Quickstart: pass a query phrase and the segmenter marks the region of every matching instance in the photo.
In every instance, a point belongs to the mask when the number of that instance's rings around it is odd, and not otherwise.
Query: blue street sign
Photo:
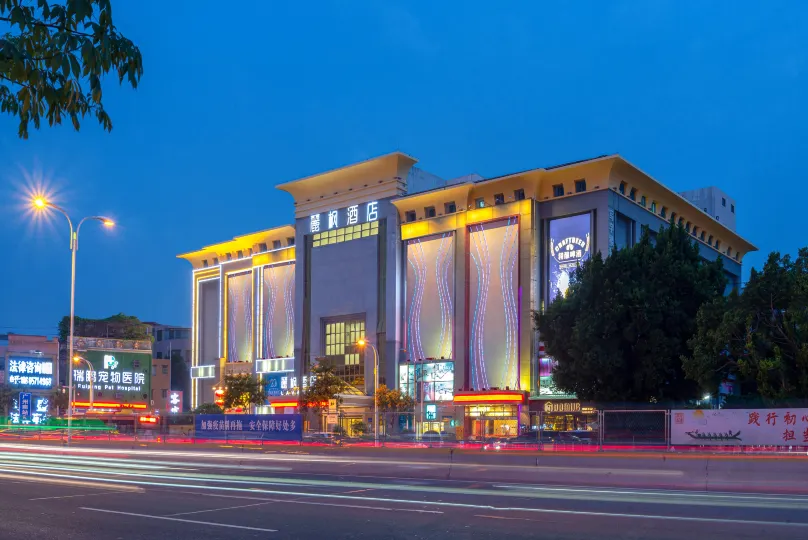
[[[20,414],[21,418],[25,419],[30,418],[31,414],[31,402],[32,394],[28,392],[21,392],[19,396],[19,406]]]

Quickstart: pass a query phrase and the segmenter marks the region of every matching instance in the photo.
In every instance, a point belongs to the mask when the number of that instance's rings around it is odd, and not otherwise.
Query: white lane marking
[[[341,493],[345,494],[349,494],[356,493],[365,492],[373,490],[373,488],[369,488],[365,489],[361,489],[343,492]]]
[[[57,499],[61,499],[92,496],[99,495],[119,494],[126,493],[131,493],[131,491],[119,491],[106,491],[94,493],[57,496],[43,497],[27,499],[30,501],[46,500]],[[143,490],[139,491],[142,492]]]
[[[151,519],[171,521],[211,526],[263,532],[278,532],[278,530],[272,529],[252,527],[240,525],[229,524],[191,520],[186,519],[135,513],[102,509],[86,507],[79,507],[83,510],[97,512],[106,513]]]
[[[176,513],[167,515],[168,517],[175,516],[187,515],[227,510],[251,507],[264,505],[268,504],[273,501],[268,501],[264,502],[245,505],[227,507],[202,510],[187,512]]]

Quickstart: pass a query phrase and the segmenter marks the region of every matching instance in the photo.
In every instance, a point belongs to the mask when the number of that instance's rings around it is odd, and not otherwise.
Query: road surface
[[[174,539],[178,540],[263,538],[280,539],[445,539],[485,538],[580,539],[808,538],[808,469],[806,459],[660,458],[656,457],[484,455],[441,452],[345,452],[294,448],[245,452],[232,448],[184,451],[149,448],[66,448],[25,444],[0,444],[0,539]]]

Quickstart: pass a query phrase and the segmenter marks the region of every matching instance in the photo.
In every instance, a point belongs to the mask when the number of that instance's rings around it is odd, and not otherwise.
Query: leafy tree
[[[219,406],[213,403],[205,403],[200,405],[196,408],[191,411],[194,414],[223,414],[223,409]]]
[[[697,395],[697,385],[685,377],[680,356],[689,354],[688,339],[696,332],[696,317],[701,305],[722,295],[726,283],[720,259],[710,264],[700,257],[698,247],[683,227],[672,225],[661,229],[654,242],[646,229],[637,245],[613,253],[606,259],[599,252],[576,270],[566,296],[559,296],[543,314],[536,312],[533,317],[549,353],[558,362],[554,372],[555,385],[562,391],[575,394],[582,400],[640,402],[691,399]]]
[[[311,372],[314,377],[314,381],[309,383],[308,387],[302,392],[302,398],[301,409],[306,411],[311,410],[319,414],[327,406],[329,399],[336,399],[341,400],[338,395],[347,389],[348,385],[334,373],[334,366],[327,361],[323,361],[312,367]]]
[[[135,89],[143,73],[141,52],[134,43],[119,33],[113,22],[111,0],[65,0],[61,2],[50,2],[46,0],[0,0],[0,19],[10,27],[10,32],[0,37],[0,111],[19,117],[18,137],[27,138],[30,121],[39,130],[43,115],[50,126],[61,124],[63,119],[69,118],[76,132],[80,127],[80,119],[91,113],[107,132],[112,129],[111,119],[103,107],[101,78],[111,71],[115,71],[120,85],[125,80]]]
[[[377,388],[376,397],[376,402],[380,411],[387,412],[408,412],[414,410],[414,400],[409,394],[403,393],[398,389],[390,389],[385,385],[381,385]]]
[[[715,391],[721,379],[735,374],[743,394],[756,393],[768,399],[808,398],[808,248],[802,248],[795,259],[772,252],[760,273],[753,268],[750,279],[741,295],[704,305],[699,313],[699,331],[690,342],[694,352],[683,360],[686,373],[708,391]]]
[[[148,334],[148,327],[140,321],[138,317],[120,313],[104,319],[90,319],[74,316],[74,327],[75,335],[85,335],[85,337],[106,337],[104,336],[86,336],[85,329],[91,324],[99,322],[105,322],[122,326],[122,330],[121,339],[140,340],[151,340],[154,338]],[[59,340],[63,343],[67,343],[69,335],[69,330],[70,320],[69,316],[64,316],[60,321],[58,325]]]
[[[250,374],[238,374],[236,375],[225,375],[223,380],[225,389],[223,397],[223,408],[226,410],[238,407],[247,408],[251,405],[265,405],[267,398],[263,384],[256,377]]]

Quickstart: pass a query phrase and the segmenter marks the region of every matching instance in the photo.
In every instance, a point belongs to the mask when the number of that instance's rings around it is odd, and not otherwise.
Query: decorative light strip
[[[134,404],[106,402],[94,402],[91,407],[122,409],[122,408],[143,409],[147,408],[147,404],[140,404],[136,403]],[[74,401],[72,406],[81,407],[89,407],[92,405],[88,402],[80,402]]]
[[[507,394],[503,393],[494,393],[492,394],[471,394],[455,395],[453,401],[455,403],[520,403],[524,402],[524,395],[520,393]]]
[[[298,405],[298,401],[277,401],[275,402],[270,402],[271,407],[297,407]]]

